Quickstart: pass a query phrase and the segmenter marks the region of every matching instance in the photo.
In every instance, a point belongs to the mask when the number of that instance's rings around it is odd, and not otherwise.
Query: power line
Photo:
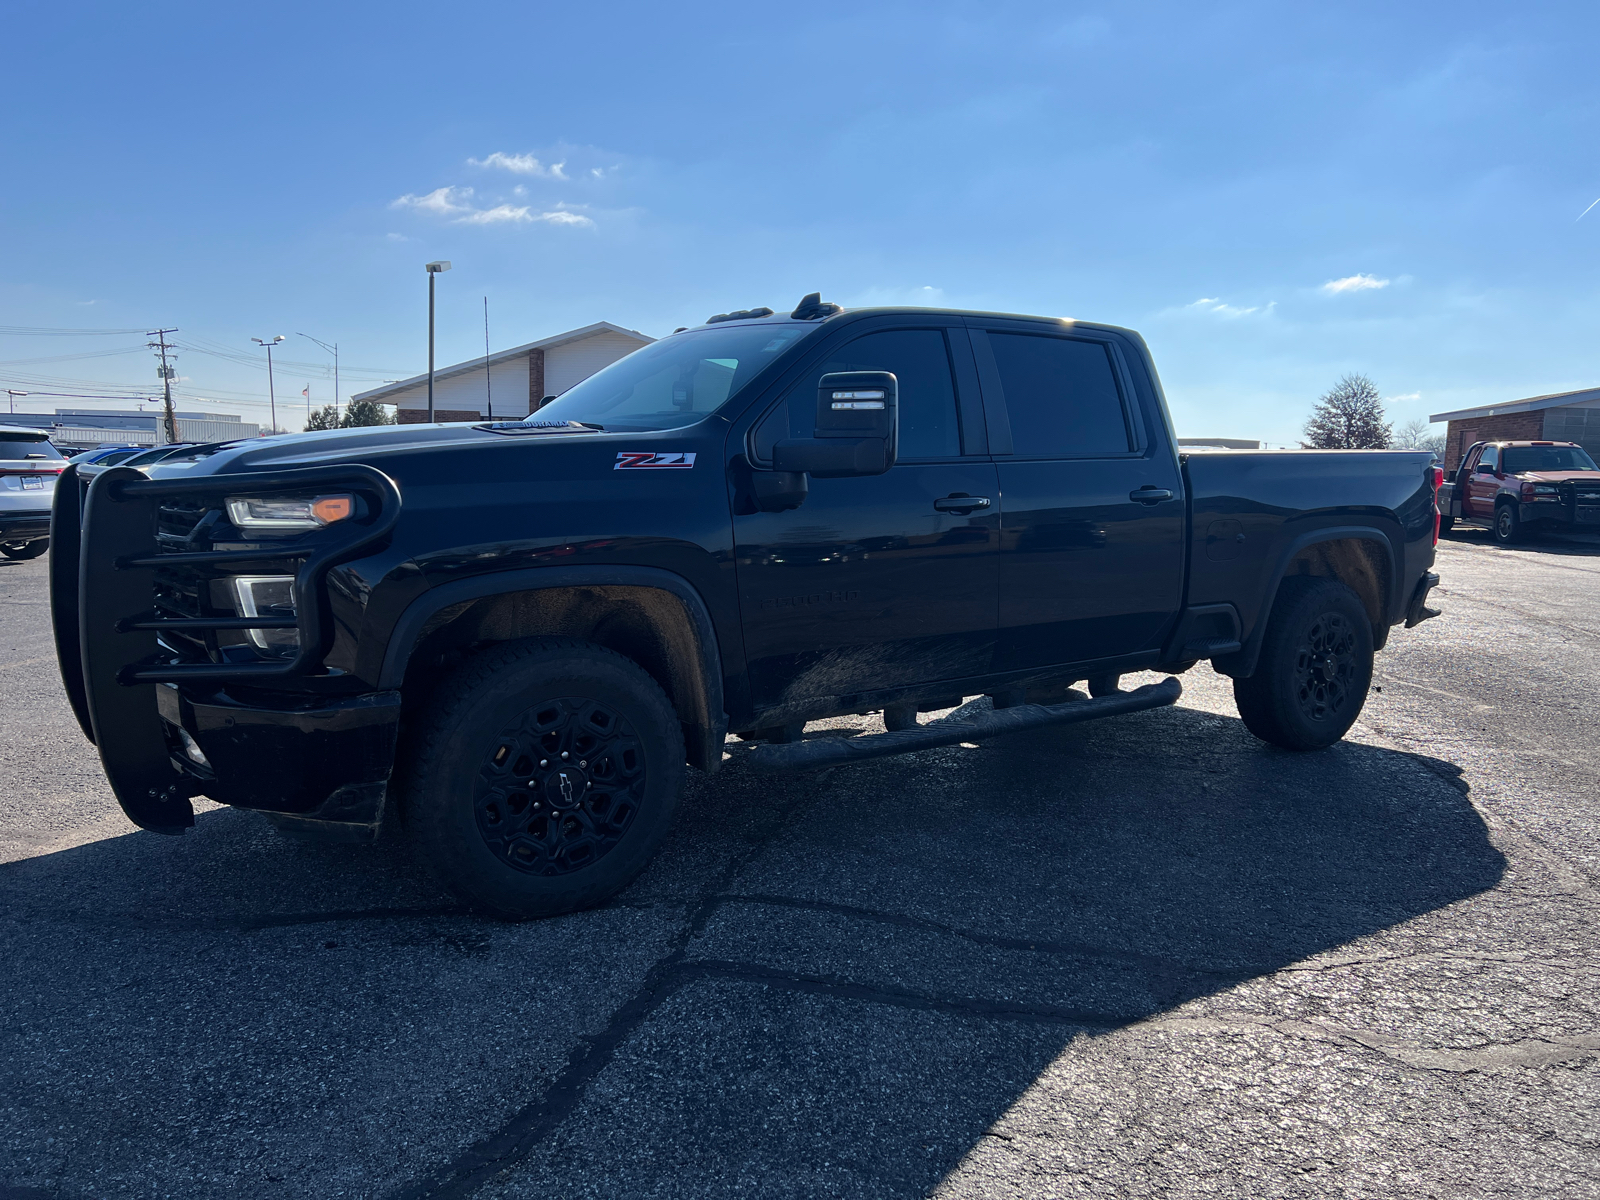
[[[143,328],[113,329],[21,327],[23,326],[0,326],[0,335],[33,336],[103,336],[140,334],[146,332]]]

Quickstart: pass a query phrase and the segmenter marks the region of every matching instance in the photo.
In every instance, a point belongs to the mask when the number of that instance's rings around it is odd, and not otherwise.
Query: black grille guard
[[[136,825],[164,832],[179,832],[193,824],[189,782],[173,770],[152,687],[159,682],[255,682],[309,674],[321,668],[328,619],[323,584],[328,569],[359,555],[388,536],[399,516],[400,494],[392,478],[365,465],[324,466],[176,479],[150,479],[139,469],[117,466],[99,473],[85,489],[73,464],[59,476],[52,519],[50,577],[52,617],[62,681],[79,724],[97,749],[120,806]],[[156,538],[156,510],[161,500],[190,496],[274,493],[308,488],[339,488],[364,493],[372,503],[372,515],[350,525],[348,538],[324,537],[311,544],[244,550],[161,553]],[[156,568],[294,561],[296,617],[159,617],[153,607]],[[299,633],[299,650],[291,660],[252,663],[179,662],[163,656],[157,638],[162,631],[294,627]]]

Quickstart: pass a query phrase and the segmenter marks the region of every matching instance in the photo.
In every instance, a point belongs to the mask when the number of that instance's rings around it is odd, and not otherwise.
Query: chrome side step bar
[[[1175,704],[1183,692],[1178,678],[1170,677],[1160,682],[1104,697],[1049,705],[1025,704],[986,712],[961,720],[943,719],[912,729],[848,738],[823,737],[787,744],[763,744],[746,751],[742,759],[757,771],[774,772],[816,769],[987,738],[1048,725],[1080,722]]]

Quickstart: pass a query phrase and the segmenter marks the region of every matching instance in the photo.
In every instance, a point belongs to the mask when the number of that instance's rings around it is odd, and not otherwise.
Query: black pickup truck
[[[340,430],[196,447],[144,468],[68,468],[56,492],[50,583],[65,688],[129,818],[145,828],[178,833],[193,823],[191,795],[264,812],[285,832],[370,840],[390,808],[447,885],[480,909],[515,918],[592,905],[627,883],[659,848],[672,819],[685,764],[711,774],[731,752],[770,772],[806,768],[1168,704],[1181,692],[1176,678],[1122,691],[1120,676],[1150,669],[1175,675],[1204,659],[1233,679],[1240,715],[1259,738],[1300,751],[1331,745],[1356,719],[1390,628],[1424,619],[1437,537],[1437,475],[1426,452],[1178,453],[1155,370],[1141,337],[1125,329],[1061,319],[916,309],[842,310],[810,295],[788,316],[756,308],[677,331],[613,364],[519,422]],[[806,721],[881,711],[884,733],[806,738]],[[987,695],[941,721],[917,717]]]

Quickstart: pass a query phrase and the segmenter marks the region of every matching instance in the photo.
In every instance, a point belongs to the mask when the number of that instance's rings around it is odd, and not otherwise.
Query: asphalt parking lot
[[[539,924],[502,925],[457,912],[393,839],[365,849],[282,840],[257,815],[210,807],[182,839],[137,832],[120,815],[62,696],[49,633],[44,561],[0,564],[0,1197],[873,1197],[1415,1197],[1600,1195],[1600,744],[1593,714],[1600,683],[1600,544],[1546,543],[1506,550],[1463,530],[1440,546],[1440,619],[1393,637],[1367,710],[1346,744],[1300,756],[1258,744],[1239,724],[1224,679],[1197,667],[1179,707],[771,782],[733,763],[715,779],[693,777],[677,830],[657,863],[613,906]]]

